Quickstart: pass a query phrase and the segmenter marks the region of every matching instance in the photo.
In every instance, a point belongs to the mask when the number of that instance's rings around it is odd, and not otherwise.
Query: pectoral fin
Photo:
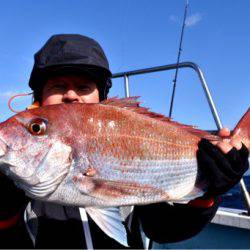
[[[91,217],[103,232],[110,237],[114,239],[121,244],[127,247],[128,247],[127,237],[127,233],[120,214],[119,209],[118,207],[102,208],[97,208],[87,207],[89,208],[85,208],[90,217]]]

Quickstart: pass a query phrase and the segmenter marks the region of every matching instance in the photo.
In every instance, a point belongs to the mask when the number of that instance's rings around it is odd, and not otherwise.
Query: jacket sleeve
[[[178,204],[170,205],[164,202],[165,203],[152,204],[144,206],[136,206],[134,211],[135,215],[139,220],[141,222],[143,230],[147,237],[159,243],[170,243],[185,240],[194,236],[200,232],[212,219],[217,211],[219,202],[216,199],[214,203],[211,207],[207,208],[194,207],[189,205],[183,204]]]
[[[24,192],[15,187],[12,181],[7,178],[0,173],[0,200],[1,198],[0,207],[0,248],[28,248],[32,247],[31,243],[28,236],[23,220],[23,212],[24,208],[28,201],[28,200],[24,194]]]

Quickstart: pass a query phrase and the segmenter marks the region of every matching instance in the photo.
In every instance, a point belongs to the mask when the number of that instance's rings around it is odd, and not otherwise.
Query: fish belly
[[[202,195],[204,187],[199,180],[196,158],[184,158],[177,160],[142,160],[138,159],[128,160],[122,160],[112,157],[105,156],[105,157],[96,154],[91,157],[96,160],[89,160],[95,167],[96,171],[96,175],[92,176],[87,176],[80,171],[74,171],[66,184],[73,186],[75,195],[70,194],[67,200],[71,199],[71,204],[76,203],[82,206],[118,206],[127,205],[146,204],[164,201],[173,202],[180,202],[187,201]],[[88,199],[87,205],[85,200]]]

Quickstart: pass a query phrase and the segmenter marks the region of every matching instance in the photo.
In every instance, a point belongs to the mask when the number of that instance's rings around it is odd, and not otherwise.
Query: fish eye
[[[43,119],[37,118],[33,120],[29,123],[28,127],[28,131],[33,135],[44,135],[46,131],[47,124],[46,123]]]

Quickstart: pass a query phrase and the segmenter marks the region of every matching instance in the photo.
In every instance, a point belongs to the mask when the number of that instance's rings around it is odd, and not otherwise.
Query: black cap
[[[79,74],[83,73],[92,77],[97,83],[100,91],[104,91],[104,93],[100,93],[101,99],[106,99],[109,89],[112,86],[110,78],[112,74],[109,69],[109,64],[104,52],[100,45],[94,40],[88,37],[76,34],[61,34],[52,36],[38,52],[34,56],[35,62],[30,76],[29,85],[34,92],[41,90],[45,83],[48,76],[52,74],[65,74],[70,73]]]

